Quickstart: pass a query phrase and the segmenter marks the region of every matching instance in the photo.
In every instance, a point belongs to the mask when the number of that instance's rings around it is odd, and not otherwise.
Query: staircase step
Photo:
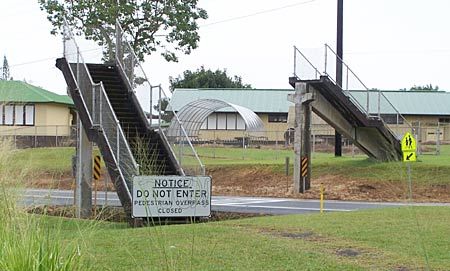
[[[134,106],[140,106],[134,104],[123,80],[122,80],[118,70],[115,66],[111,65],[93,64],[88,64],[88,68],[95,83],[96,82],[102,82],[105,89],[105,91],[119,121],[133,153],[136,154],[141,150],[134,149],[136,148],[137,141],[145,142],[146,148],[151,152],[156,151],[156,154],[150,153],[148,155],[156,155],[157,163],[157,167],[163,168],[164,174],[176,174],[175,166],[168,158],[168,154],[166,149],[159,134],[151,130],[147,130],[147,125],[138,115],[138,111]]]

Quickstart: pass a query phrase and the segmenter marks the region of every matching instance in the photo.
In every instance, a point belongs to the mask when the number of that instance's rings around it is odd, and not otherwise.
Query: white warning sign
[[[133,192],[132,213],[134,217],[194,217],[209,216],[211,212],[211,177],[203,176],[135,176],[133,180]]]

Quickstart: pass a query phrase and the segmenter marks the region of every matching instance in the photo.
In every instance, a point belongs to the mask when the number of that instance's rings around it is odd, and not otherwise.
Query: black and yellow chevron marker
[[[308,161],[307,157],[302,157],[301,164],[301,175],[302,177],[306,177],[308,173]]]
[[[101,165],[100,167],[101,157],[99,156],[95,156],[94,159],[94,165],[93,174],[95,181],[100,180],[101,174]]]

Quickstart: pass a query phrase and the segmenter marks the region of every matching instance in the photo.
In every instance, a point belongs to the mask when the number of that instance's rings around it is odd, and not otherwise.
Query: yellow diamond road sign
[[[415,139],[410,132],[407,132],[404,136],[401,143],[401,148],[403,152],[415,152],[416,150],[416,141]]]

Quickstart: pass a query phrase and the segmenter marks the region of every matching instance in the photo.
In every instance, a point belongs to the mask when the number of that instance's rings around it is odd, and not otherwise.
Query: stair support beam
[[[92,214],[92,166],[93,144],[88,138],[86,131],[81,122],[80,118],[77,118],[77,161],[76,170],[77,168],[76,177],[76,193],[75,197],[76,209],[76,216],[79,218],[89,218]]]

